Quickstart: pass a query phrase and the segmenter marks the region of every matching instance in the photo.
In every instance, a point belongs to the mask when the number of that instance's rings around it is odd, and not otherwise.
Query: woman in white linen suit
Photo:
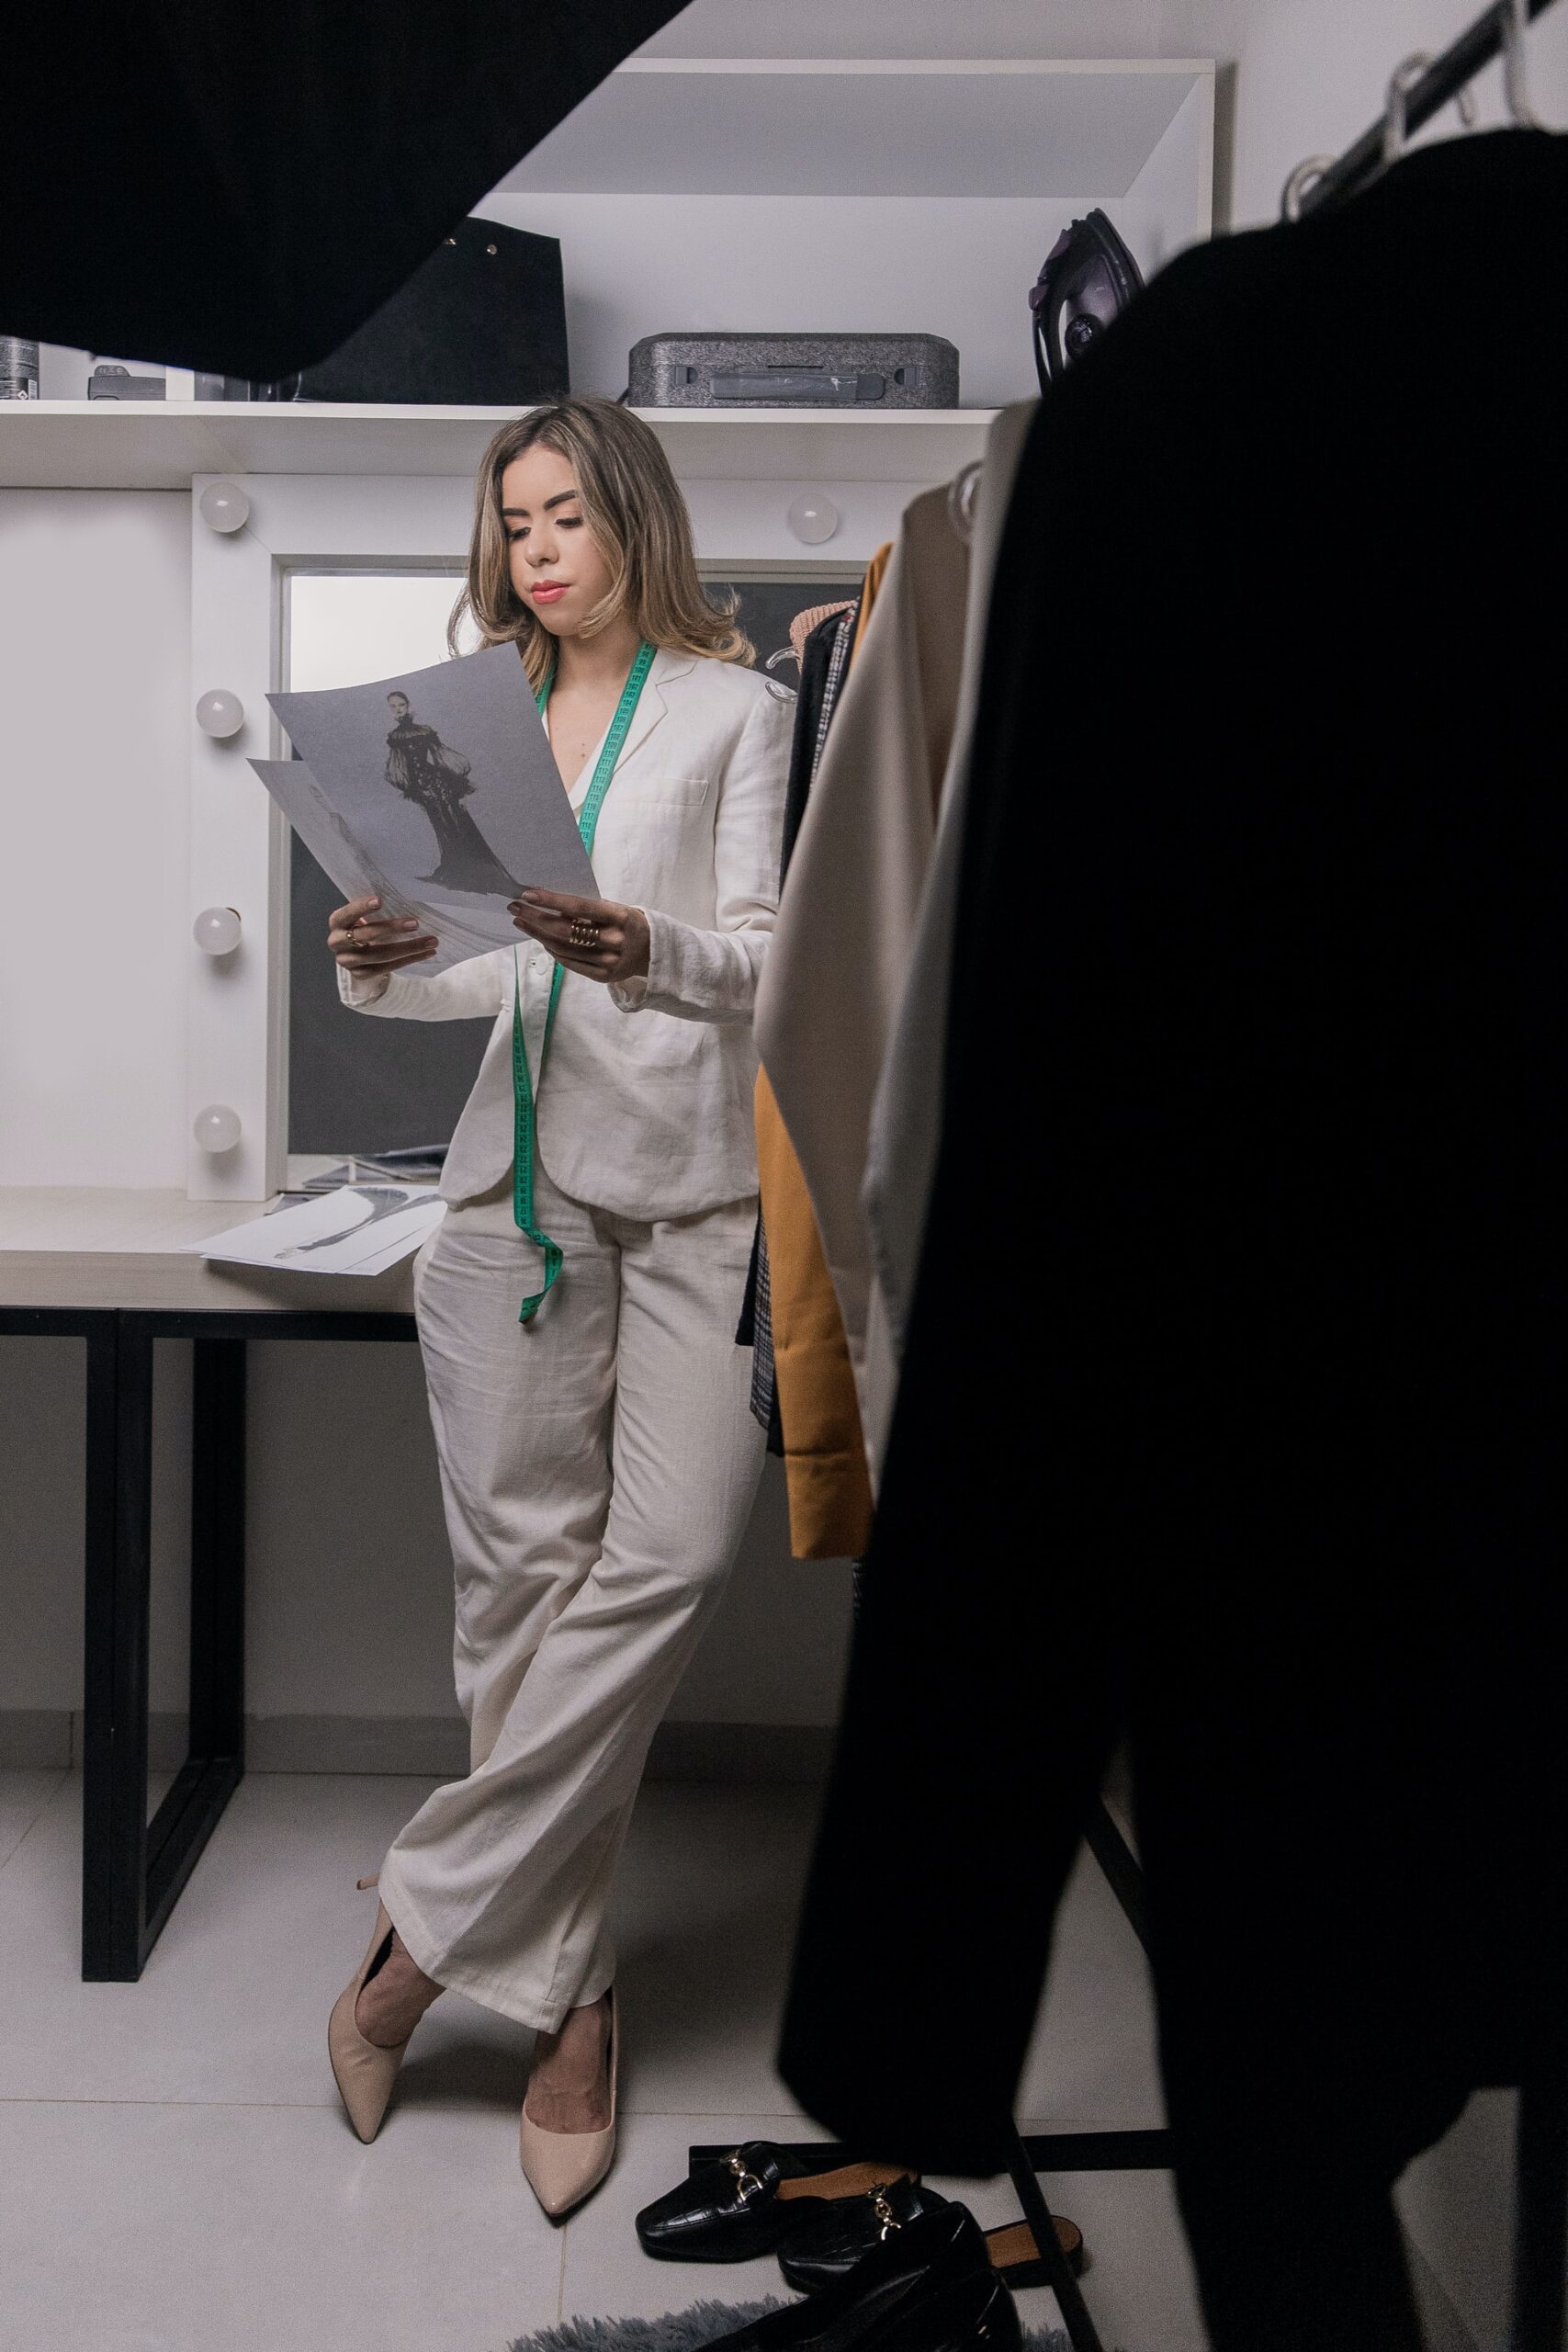
[[[375,1015],[430,1020],[493,1015],[494,1029],[444,1168],[445,1220],[414,1264],[416,1310],[456,1575],[456,1678],[470,1732],[470,1776],[436,1791],[393,1843],[379,1874],[380,1909],[369,1953],[334,2010],[328,2040],[340,2087],[361,2138],[375,2136],[406,2041],[423,2008],[449,1985],[537,2031],[521,2128],[522,2165],[547,2211],[558,2218],[599,2183],[614,2154],[615,2050],[606,1902],[651,1735],[720,1595],[761,1475],[762,1439],[748,1410],[748,1360],[733,1342],[755,1216],[751,1004],[774,916],[793,700],[746,666],[751,649],[700,592],[684,505],[656,436],[627,409],[575,398],[536,410],[498,434],[480,468],[466,605],[487,642],[519,642],[574,810],[609,772],[592,852],[602,900],[525,890],[513,908],[519,944],[425,977],[413,968],[434,949],[365,899],[337,910],[330,934],[344,1002]],[[513,1178],[513,1003],[538,1103],[531,1219]],[[616,758],[612,725],[637,682],[646,673]],[[556,968],[564,976],[542,1076],[547,1012]],[[558,1282],[547,1281],[546,1238],[565,1254]]]

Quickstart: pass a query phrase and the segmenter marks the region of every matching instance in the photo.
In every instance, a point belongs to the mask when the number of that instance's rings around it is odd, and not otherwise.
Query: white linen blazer
[[[793,727],[794,695],[751,669],[661,650],[652,664],[599,818],[593,859],[601,896],[644,910],[651,931],[648,977],[613,987],[566,973],[537,1105],[538,1156],[552,1182],[578,1200],[645,1222],[713,1209],[755,1193],[753,1000],[776,912],[783,814]],[[513,1159],[512,1031],[517,970],[530,1069],[536,1078],[554,958],[522,933],[516,944],[426,976],[416,966],[385,976],[338,974],[342,1001],[367,1013],[414,1019],[495,1018],[481,1066],[449,1148],[439,1191],[454,1204],[490,1190],[506,1178]],[[570,796],[581,808],[600,754],[594,748]]]

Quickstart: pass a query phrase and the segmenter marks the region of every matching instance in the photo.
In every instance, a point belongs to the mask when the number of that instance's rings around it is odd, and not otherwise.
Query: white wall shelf
[[[185,490],[197,473],[469,478],[491,434],[515,409],[331,404],[149,403],[62,401],[0,404],[0,487]],[[726,481],[847,479],[913,483],[944,478],[980,450],[993,409],[887,412],[775,411],[639,411],[658,433],[680,477]]]
[[[978,198],[1117,197],[1127,193],[1198,82],[1213,77],[1213,60],[961,60],[638,57],[615,71],[500,184],[505,193]]]

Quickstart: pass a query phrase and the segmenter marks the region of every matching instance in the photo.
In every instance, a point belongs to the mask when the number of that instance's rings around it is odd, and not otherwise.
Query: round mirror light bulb
[[[222,740],[235,735],[244,724],[244,708],[239,697],[228,690],[213,688],[201,695],[195,708],[197,725],[211,737]]]
[[[242,1133],[242,1123],[238,1114],[230,1106],[222,1104],[209,1104],[199,1110],[193,1123],[193,1134],[197,1144],[208,1152],[217,1154],[231,1150],[239,1143]]]
[[[248,496],[238,485],[228,481],[216,481],[207,485],[198,495],[197,507],[202,518],[214,532],[226,535],[236,532],[244,526],[250,515],[251,507]]]
[[[198,914],[193,926],[193,935],[198,947],[212,957],[231,955],[239,945],[242,934],[242,922],[239,913],[231,907],[209,907]]]
[[[833,502],[819,492],[807,492],[795,496],[785,513],[789,528],[797,540],[806,545],[818,545],[829,539],[837,531],[841,516]]]

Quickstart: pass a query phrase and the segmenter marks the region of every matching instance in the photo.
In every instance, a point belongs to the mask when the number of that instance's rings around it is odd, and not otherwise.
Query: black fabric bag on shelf
[[[328,357],[293,377],[256,390],[260,399],[518,406],[564,392],[570,385],[560,246],[558,239],[469,219],[459,224],[390,299]]]

